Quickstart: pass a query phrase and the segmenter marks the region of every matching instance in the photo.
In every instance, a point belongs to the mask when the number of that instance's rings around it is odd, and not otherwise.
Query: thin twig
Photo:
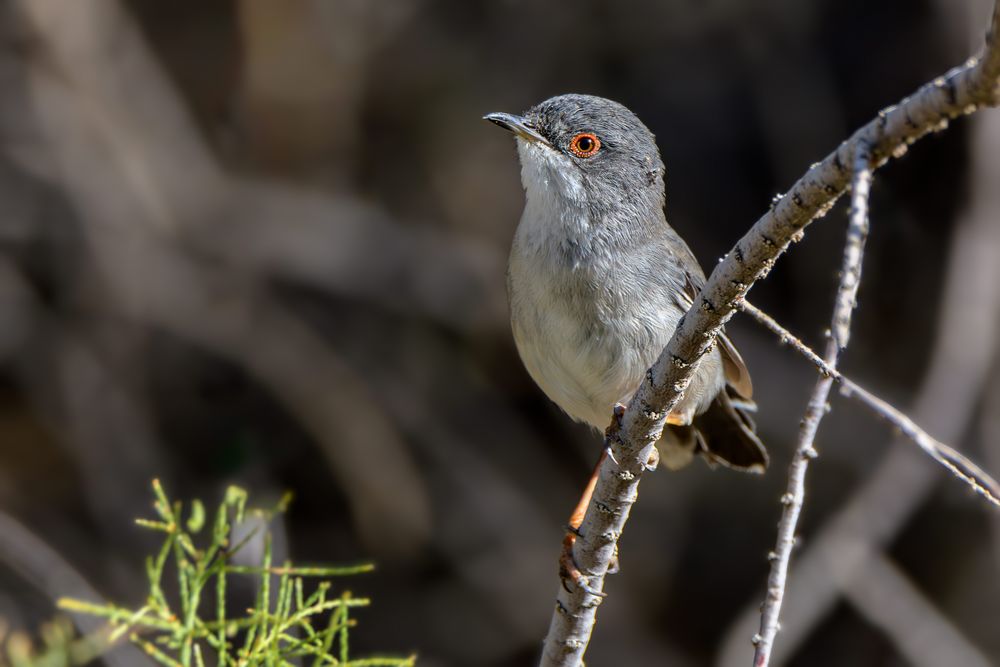
[[[994,154],[1000,156],[1000,113],[978,114],[971,127],[970,147],[974,161],[970,207],[959,219],[944,256],[945,271],[937,303],[926,306],[938,313],[923,375],[906,412],[943,442],[959,441],[971,426],[974,413],[983,411],[980,399],[997,360],[997,342],[1000,338],[1000,227],[996,223],[999,203],[996,198]],[[843,585],[864,565],[865,551],[841,549],[844,539],[867,544],[871,550],[887,549],[928,497],[941,476],[936,466],[927,466],[909,447],[892,446],[881,456],[868,456],[865,465],[871,470],[834,513],[811,535],[807,545],[796,554],[796,566],[789,574],[783,606],[782,638],[772,652],[772,663],[787,663],[836,606],[843,594]],[[721,667],[738,667],[745,663],[746,639],[759,629],[760,599],[749,601],[727,631],[715,661]]]
[[[715,269],[657,361],[649,371],[625,413],[621,425],[608,436],[613,453],[602,466],[593,497],[573,548],[575,561],[588,578],[589,588],[599,592],[638,491],[638,485],[650,452],[662,432],[667,414],[681,398],[703,355],[714,346],[716,337],[754,283],[765,276],[792,241],[800,239],[806,226],[826,212],[847,188],[856,150],[863,142],[870,146],[875,168],[906,151],[907,147],[930,132],[943,129],[949,120],[996,104],[1000,72],[1000,2],[995,3],[984,50],[981,55],[929,83],[857,131],[836,150],[814,166],[752,227]],[[543,667],[580,665],[593,630],[600,598],[578,587],[567,591],[560,585],[540,663]]]
[[[827,411],[829,393],[834,381],[832,373],[824,373],[819,377],[810,397],[800,428],[795,454],[790,465],[787,490],[781,499],[783,507],[775,550],[769,557],[771,564],[766,596],[762,606],[760,632],[752,638],[755,646],[754,667],[767,667],[779,625],[779,618],[798,521],[805,497],[805,479],[809,463],[817,454],[814,445],[815,437],[823,417]],[[825,366],[835,370],[839,355],[848,340],[851,318],[860,277],[864,246],[868,232],[868,202],[872,173],[870,148],[862,142],[856,152],[853,170],[851,205],[842,269],[832,318],[831,333],[825,352]]]
[[[931,457],[968,484],[976,492],[995,505],[1000,506],[1000,484],[988,473],[952,447],[932,437],[903,412],[859,385],[823,360],[819,355],[767,314],[748,302],[743,302],[739,308],[779,336],[781,342],[789,345],[816,366],[822,374],[841,385],[841,394],[856,400],[890,423]]]

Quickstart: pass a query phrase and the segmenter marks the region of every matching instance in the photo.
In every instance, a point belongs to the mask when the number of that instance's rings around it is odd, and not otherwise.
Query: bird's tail
[[[687,465],[696,453],[700,453],[711,466],[719,464],[744,472],[761,473],[766,469],[768,462],[767,452],[755,432],[755,426],[750,414],[757,408],[753,402],[739,397],[728,385],[712,403],[707,411],[695,417],[691,425],[681,426],[667,426],[658,445],[662,462],[672,471]]]

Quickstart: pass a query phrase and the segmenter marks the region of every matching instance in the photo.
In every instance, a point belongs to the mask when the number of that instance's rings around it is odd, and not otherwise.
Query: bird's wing
[[[741,399],[748,401],[752,400],[753,390],[751,378],[745,363],[733,343],[723,331],[717,337],[723,362],[724,371],[727,382]],[[688,250],[689,257],[685,258],[680,263],[684,269],[685,281],[682,297],[686,308],[690,308],[705,283],[705,279],[696,261]]]

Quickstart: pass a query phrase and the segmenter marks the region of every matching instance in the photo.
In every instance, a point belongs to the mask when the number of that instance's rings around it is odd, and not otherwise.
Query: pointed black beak
[[[551,145],[549,141],[542,136],[530,123],[528,120],[523,117],[500,112],[486,114],[482,119],[492,122],[505,129],[526,140],[536,142],[547,146]]]

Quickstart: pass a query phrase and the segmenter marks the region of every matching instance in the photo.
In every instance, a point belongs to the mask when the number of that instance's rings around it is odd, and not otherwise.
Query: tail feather
[[[718,396],[706,412],[696,417],[692,425],[698,441],[698,450],[710,464],[720,464],[742,471],[757,473],[763,473],[768,464],[768,454],[755,432],[755,425],[750,415],[755,406],[744,398],[735,400],[730,394],[731,389],[727,387]]]
[[[670,425],[666,427],[660,440],[657,444],[661,457],[660,461],[670,470],[677,470],[689,464],[696,454],[701,454],[710,466],[721,465],[745,472],[763,473],[768,464],[768,454],[755,432],[756,428],[750,414],[757,408],[753,402],[745,399],[735,398],[730,395],[731,388],[727,387],[713,402],[706,412],[695,417],[692,425]]]
[[[701,447],[697,430],[693,425],[667,425],[664,430],[660,439],[657,443],[657,448],[660,454],[660,463],[670,470],[675,471],[684,467],[692,461],[695,454]]]

